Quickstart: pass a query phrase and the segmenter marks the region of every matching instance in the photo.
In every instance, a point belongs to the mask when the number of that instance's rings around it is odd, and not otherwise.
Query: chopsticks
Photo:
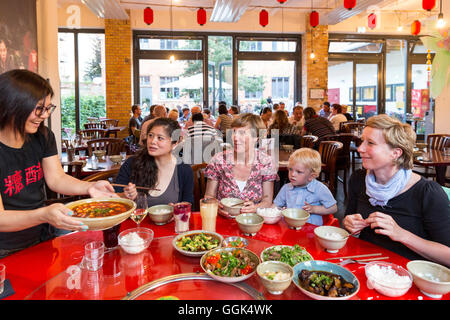
[[[348,259],[353,258],[351,259],[358,258],[374,256],[380,256],[383,254],[381,253],[373,253],[371,254],[358,255],[350,256],[336,257],[324,259],[326,260],[343,259]],[[380,258],[373,258],[374,260],[377,259],[382,259]],[[387,257],[383,257],[383,259],[389,258]],[[366,260],[368,259],[364,259],[362,260]]]
[[[135,188],[138,189],[140,189],[152,191],[154,190],[155,191],[160,191],[160,189],[157,189],[145,187],[136,186]],[[111,183],[112,186],[123,187],[127,187],[128,185],[119,184],[113,183]]]

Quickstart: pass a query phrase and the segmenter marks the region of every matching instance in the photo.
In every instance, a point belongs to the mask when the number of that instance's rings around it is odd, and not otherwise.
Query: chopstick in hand
[[[137,186],[134,188],[139,189],[140,189],[152,191],[160,191],[160,189],[159,189],[144,187]],[[112,186],[122,187],[126,187],[129,185],[118,184],[114,183],[111,183]]]

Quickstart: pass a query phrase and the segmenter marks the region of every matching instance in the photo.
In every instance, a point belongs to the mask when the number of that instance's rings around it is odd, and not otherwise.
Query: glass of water
[[[127,153],[125,152],[120,152],[121,158],[122,156],[122,161],[125,161],[126,159],[126,157]]]

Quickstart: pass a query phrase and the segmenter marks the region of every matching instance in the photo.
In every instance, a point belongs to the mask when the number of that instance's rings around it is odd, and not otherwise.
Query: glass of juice
[[[188,202],[182,202],[174,205],[175,233],[180,233],[184,232],[189,231],[189,220],[191,213],[191,204]]]
[[[213,232],[215,232],[216,228],[216,221],[218,210],[218,200],[214,198],[205,198],[200,200],[200,213],[202,221],[202,230]]]

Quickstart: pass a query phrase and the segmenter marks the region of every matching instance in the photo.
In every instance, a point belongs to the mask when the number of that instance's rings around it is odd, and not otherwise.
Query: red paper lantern
[[[310,14],[310,26],[312,27],[316,27],[319,23],[319,13],[316,11],[312,11]]]
[[[288,0],[276,0],[281,4],[282,4],[286,2]]]
[[[259,22],[262,27],[266,27],[264,26],[268,25],[269,17],[268,12],[264,9],[260,11],[259,18]]]
[[[349,10],[352,10],[356,5],[356,0],[344,0],[344,7]]]
[[[372,13],[368,16],[368,26],[371,30],[372,29],[376,28],[376,14]]]
[[[419,20],[415,20],[411,25],[411,34],[414,35],[418,35],[420,33],[421,25],[420,21]]]
[[[424,10],[430,11],[434,8],[436,4],[436,0],[422,0],[422,6]]]
[[[146,7],[144,10],[144,22],[148,25],[152,24],[154,20],[153,10],[150,7]]]
[[[197,20],[198,24],[203,25],[206,23],[206,10],[202,8],[200,8],[199,10],[198,8],[197,15]]]

